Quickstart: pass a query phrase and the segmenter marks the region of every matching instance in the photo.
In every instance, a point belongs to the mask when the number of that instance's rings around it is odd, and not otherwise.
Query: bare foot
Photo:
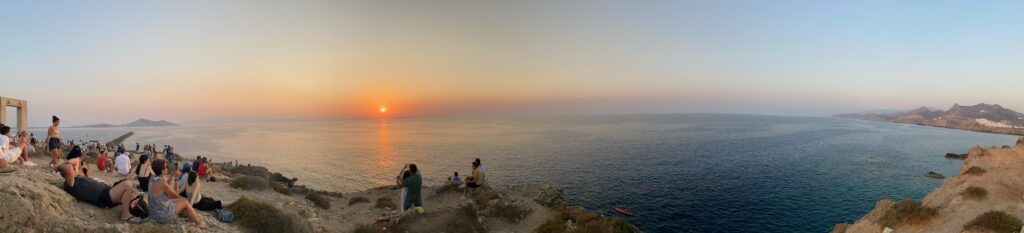
[[[204,223],[201,222],[197,224],[197,227],[200,229],[206,229],[208,226]]]

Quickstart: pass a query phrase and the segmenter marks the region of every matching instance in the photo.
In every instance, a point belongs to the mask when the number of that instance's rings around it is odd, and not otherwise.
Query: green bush
[[[920,202],[912,199],[905,200],[902,200],[892,205],[881,218],[879,223],[880,223],[884,226],[897,226],[903,224],[909,224],[913,225],[925,222],[935,215],[937,214],[937,208],[925,206]]]
[[[388,197],[381,197],[377,199],[376,203],[375,208],[379,208],[383,209],[385,208],[389,208],[393,210],[397,210],[398,208],[397,204]]]
[[[961,194],[966,198],[971,199],[984,199],[987,195],[987,190],[981,187],[974,186],[970,186],[964,190]]]
[[[295,219],[271,205],[243,197],[227,208],[235,213],[237,223],[246,228],[252,232],[295,232],[300,231]]]
[[[979,167],[971,167],[965,171],[964,172],[963,174],[968,175],[982,175],[987,172],[986,171],[986,170]]]
[[[350,199],[348,204],[351,206],[358,203],[368,203],[370,202],[367,197],[358,196]]]
[[[267,188],[269,184],[266,179],[261,177],[247,176],[241,176],[231,181],[230,186],[234,188],[246,190],[263,190]]]
[[[1018,218],[1012,215],[999,211],[989,211],[975,218],[964,226],[964,230],[984,231],[998,233],[1011,233],[1019,231],[1022,227],[1022,221]]]
[[[306,195],[306,199],[310,200],[311,201],[317,206],[324,209],[330,209],[330,199],[322,195],[321,195],[317,192],[311,192]]]
[[[292,190],[277,182],[269,182],[269,186],[275,191],[284,195],[290,196],[293,194],[292,191]]]

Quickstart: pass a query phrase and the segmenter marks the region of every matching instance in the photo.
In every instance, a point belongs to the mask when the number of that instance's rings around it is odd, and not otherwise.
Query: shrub
[[[230,186],[234,188],[246,190],[262,190],[267,188],[268,184],[267,180],[261,177],[247,176],[241,176],[233,180],[232,179]]]
[[[500,199],[500,195],[498,193],[494,192],[488,192],[477,196],[475,199],[476,204],[477,204],[479,209],[483,209],[487,208],[491,200]]]
[[[964,172],[963,174],[968,175],[983,175],[987,171],[979,167],[971,167],[965,171]]]
[[[306,199],[307,199],[311,201],[317,206],[324,209],[330,209],[330,204],[331,206],[330,200],[326,197],[321,195],[317,192],[311,192],[306,195]]]
[[[564,209],[566,210],[554,212],[555,217],[540,225],[533,231],[536,233],[560,233],[564,232],[583,233],[588,233],[592,232],[599,233],[640,232],[637,228],[621,219],[616,217],[610,218],[604,217],[598,213],[586,211],[581,209]],[[569,220],[573,220],[574,229],[570,231],[567,229],[566,222]]]
[[[356,196],[358,197],[354,197],[349,200],[349,206],[351,206],[358,203],[367,203],[371,202],[366,197]]]
[[[917,224],[922,223],[928,220],[937,213],[937,208],[925,206],[920,202],[912,199],[905,200],[902,200],[892,205],[881,218],[879,222],[884,226],[897,226],[901,224]]]
[[[269,182],[269,186],[275,191],[284,195],[290,196],[293,194],[292,191],[292,190],[277,182]]]
[[[388,197],[381,197],[377,199],[376,203],[375,208],[379,208],[383,209],[385,208],[389,208],[393,210],[397,210],[398,208],[397,204]]]
[[[299,231],[294,219],[271,205],[243,197],[227,208],[236,214],[236,221],[243,227],[248,229],[252,232],[294,232]]]
[[[972,199],[984,199],[987,195],[987,190],[981,187],[973,186],[971,186],[967,188],[961,193],[965,198]]]
[[[1018,232],[1022,227],[1022,221],[1018,218],[1000,211],[989,211],[975,218],[964,226],[964,230],[974,230],[979,231],[986,230],[990,232],[1004,233]]]
[[[353,231],[353,233],[377,233],[381,232],[382,228],[382,227],[378,226],[375,224],[359,224]]]

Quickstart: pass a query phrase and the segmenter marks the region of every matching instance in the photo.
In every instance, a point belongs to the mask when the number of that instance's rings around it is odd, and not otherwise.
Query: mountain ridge
[[[124,127],[159,127],[180,126],[176,124],[165,120],[154,121],[144,118],[139,119],[126,124],[117,125],[106,123],[88,125],[74,126],[69,128],[101,128]]]
[[[964,106],[957,103],[947,110],[934,110],[924,106],[902,113],[837,114],[836,117],[910,124],[985,132],[1018,135],[1024,135],[1024,114],[1001,106],[1002,105],[981,103],[971,106]]]

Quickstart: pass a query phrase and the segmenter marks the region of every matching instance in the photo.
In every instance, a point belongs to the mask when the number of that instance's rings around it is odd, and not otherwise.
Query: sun
[[[386,106],[382,106],[380,107],[379,108],[379,112],[382,113],[386,113],[388,110]]]

